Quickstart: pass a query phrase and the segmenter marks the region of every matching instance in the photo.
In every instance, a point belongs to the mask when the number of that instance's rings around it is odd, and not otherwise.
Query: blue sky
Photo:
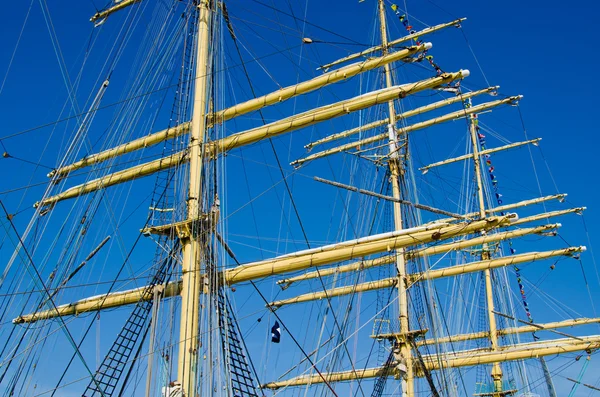
[[[473,72],[464,84],[472,89],[499,84],[503,95],[523,94],[520,109],[529,137],[543,137],[541,151],[532,151],[543,194],[566,192],[571,206],[586,206],[585,219],[593,247],[598,240],[597,226],[600,214],[596,206],[599,180],[596,166],[597,123],[596,98],[593,92],[598,45],[595,17],[599,6],[588,1],[557,2],[407,1],[398,5],[406,9],[416,28],[439,23],[458,17],[467,17],[462,30],[450,29],[425,39],[432,42],[434,59],[448,72],[466,68]],[[332,60],[370,44],[373,37],[375,0],[310,2],[306,6],[298,1],[277,5],[287,13],[306,17],[313,25],[305,25],[262,5],[239,0],[227,5],[242,43],[258,57],[291,47],[279,56],[265,57],[268,76],[258,63],[248,63],[248,71],[257,78],[256,92],[262,94],[317,74],[315,60]],[[28,0],[3,5],[5,17],[0,28],[0,82],[7,81],[0,92],[0,115],[3,123],[0,138],[11,156],[37,162],[53,127],[35,128],[57,120],[67,97],[65,85],[38,1],[33,1],[29,18],[11,64],[12,55],[29,8]],[[290,208],[283,185],[279,185],[262,199],[232,217],[228,228],[234,249],[245,262],[305,247],[299,226]],[[342,205],[329,188],[310,182],[312,175],[344,178],[339,174],[349,166],[339,157],[330,163],[310,164],[290,180],[309,239],[316,244],[364,235],[365,227],[357,226],[344,237],[336,229],[340,218],[330,215]],[[74,80],[93,31],[88,19],[96,9],[92,1],[59,2],[47,1],[69,79]],[[228,186],[229,196],[223,205],[232,213],[281,178],[278,170],[265,167],[263,162],[275,163],[269,147],[264,144],[235,153],[228,158],[229,172],[244,161],[250,183],[238,173]],[[504,195],[510,200],[530,198],[539,192],[527,151],[513,155],[495,160]],[[415,167],[449,156],[464,132],[464,124],[452,123],[415,137]],[[304,155],[303,145],[316,137],[353,126],[358,118],[346,118],[274,141],[286,173],[291,171],[288,161]],[[47,170],[14,158],[2,158],[0,192],[44,181]],[[579,309],[578,302],[584,302],[581,312],[591,317],[587,292],[583,287],[578,263],[545,280],[543,286],[557,295],[564,291],[563,284],[572,286],[564,300]],[[77,93],[78,107],[99,87],[94,78],[104,63],[103,55],[123,16],[108,20],[95,50],[101,54],[90,56],[85,69],[85,79]],[[356,95],[356,80],[339,85],[339,91],[309,96],[265,112],[267,120]],[[512,108],[481,117],[493,128],[512,142],[524,139],[519,114]],[[137,230],[148,209],[142,191],[153,188],[154,178],[139,183],[127,204],[118,209],[137,216],[123,222],[123,229]],[[39,186],[29,191],[21,203],[21,192],[1,195],[10,212],[20,212],[14,222],[23,231],[32,212],[28,209],[44,190]],[[149,104],[158,110],[143,114],[158,117],[154,125],[145,124],[131,133],[139,135],[154,127],[163,128],[168,124],[170,105],[158,106],[174,97],[173,89],[160,91],[150,97]],[[44,166],[54,167],[60,150],[74,129],[73,120],[59,124],[52,141],[40,160]],[[563,237],[573,245],[589,245],[580,217],[572,216],[559,220],[565,224]],[[231,69],[231,83],[237,99],[251,97],[238,64],[236,54],[225,60]],[[129,72],[115,72],[104,103],[117,103],[124,95],[120,86],[129,83]],[[287,245],[263,241],[263,250],[237,235],[253,235],[255,229],[270,238],[288,237]],[[600,291],[590,250],[583,257],[584,268],[595,298]],[[98,143],[117,107],[101,111],[91,141]],[[451,211],[453,197],[440,197],[425,189],[421,198]],[[261,124],[257,114],[253,117],[228,124],[228,133]],[[126,46],[131,52],[120,60],[119,71],[134,63],[135,40]],[[430,72],[398,72],[402,82],[430,76]],[[391,38],[405,34],[401,24],[388,17]],[[307,37],[326,42],[300,48],[298,29]],[[142,269],[153,257],[141,252],[136,270]],[[11,248],[7,242],[0,250],[2,263],[9,259]],[[130,247],[135,235],[123,232],[123,246]],[[552,312],[545,308],[533,314],[537,318],[550,318]],[[561,379],[559,396],[567,394],[571,384]],[[122,255],[115,244],[108,258],[117,259]],[[271,299],[276,293],[267,282],[262,286]],[[595,360],[585,380],[594,383]],[[139,26],[138,38],[151,17],[146,15]],[[287,344],[274,354],[285,354],[294,349]],[[100,263],[84,277],[91,278],[102,268]],[[32,128],[36,129],[10,139],[1,138]],[[301,70],[297,75],[291,65],[300,58]],[[362,88],[376,85],[372,77],[364,80]],[[537,280],[545,272],[530,271],[531,280]],[[417,96],[410,105],[420,104],[429,98]],[[110,267],[101,276],[108,280],[113,274]],[[257,221],[253,212],[270,215]],[[292,313],[281,312],[294,325]],[[93,248],[94,242],[89,240],[83,251]],[[63,116],[75,113],[70,104]],[[423,148],[437,143],[439,147],[428,151]],[[143,247],[153,251],[153,244],[147,241]],[[578,370],[577,364],[570,369],[572,378]],[[283,224],[284,233],[271,232]],[[107,229],[96,230],[98,240]],[[508,181],[519,183],[513,192]],[[247,24],[243,21],[261,22],[262,26]],[[287,222],[279,222],[281,209]],[[361,204],[352,200],[352,209]],[[490,144],[500,144],[490,136]],[[251,56],[242,49],[245,60]],[[226,105],[235,102],[229,96]],[[260,33],[269,39],[261,41]],[[117,202],[118,194],[110,195]],[[580,390],[577,396],[588,395]],[[233,50],[230,42],[225,49]]]

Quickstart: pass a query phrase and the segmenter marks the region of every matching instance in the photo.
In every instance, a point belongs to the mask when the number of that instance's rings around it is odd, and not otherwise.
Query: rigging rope
[[[12,220],[9,222],[19,241],[20,245],[28,259],[28,264],[31,266],[26,266],[27,270],[33,269],[33,273],[32,277],[42,288],[45,293],[48,297],[48,301],[53,309],[58,312],[57,307],[48,290],[29,252],[21,238]],[[91,371],[80,350],[78,345],[76,345],[74,339],[66,325],[65,321],[59,316],[60,321],[62,324],[61,328],[64,332],[69,342],[75,350],[75,353],[81,361],[87,371],[92,378],[92,382],[97,384],[96,379]],[[2,201],[0,201],[0,205],[7,216],[9,215]],[[105,396],[102,392],[101,396]]]
[[[254,288],[266,305],[266,306],[279,322],[283,328],[288,334],[296,345],[300,350],[310,364],[315,370],[322,379],[325,384],[331,391],[333,395],[337,397],[335,391],[327,380],[324,376],[319,370],[316,365],[297,340],[293,335],[291,331],[285,324],[281,318],[269,303],[269,302],[259,289],[255,282],[250,279],[250,283]],[[238,266],[242,265],[241,264],[233,253],[234,252],[229,252],[230,257],[235,261]]]
[[[573,386],[568,396],[569,397],[573,397],[576,391],[579,386],[591,360],[591,355],[588,355],[585,360],[583,365],[578,376],[577,380]],[[575,360],[578,361],[581,357],[582,356],[578,356]]]
[[[418,32],[413,28],[408,19],[407,14],[403,14],[400,10],[396,4],[392,4],[391,8],[394,12],[409,34],[414,34]],[[425,50],[419,54],[419,55],[416,59],[417,62],[423,61],[421,60],[426,59],[429,63],[435,70],[437,75],[441,75],[444,71],[433,61],[434,57],[431,55],[427,55],[429,50]],[[415,40],[417,46],[421,45],[423,42],[418,36],[413,39]]]
[[[492,163],[492,158],[490,154],[485,154],[484,156],[489,178],[493,188],[493,192],[498,206],[503,205],[502,195],[499,191],[498,184],[498,180],[494,174],[495,168]],[[513,267],[515,271],[516,278],[519,288],[521,299],[529,322],[533,323],[534,321],[530,311],[521,277],[520,268],[515,265]],[[479,143],[481,150],[486,150],[486,144],[485,135],[481,132],[477,115],[476,114],[472,116],[471,121],[475,126]],[[513,255],[516,253],[511,240],[508,240],[510,254]],[[469,109],[472,105],[471,100],[469,99],[463,102],[464,108]],[[539,339],[534,332],[532,334],[535,341]],[[505,212],[500,212],[501,216],[505,216]]]
[[[93,113],[119,105],[160,92],[175,88],[179,85],[176,83],[130,96],[118,101],[114,102],[86,111],[79,113],[50,122],[42,124],[22,130],[0,137],[0,142],[47,127],[52,126]],[[271,57],[300,47],[302,43],[293,47],[280,50],[258,57],[253,58],[252,60],[247,62],[255,62],[259,60]],[[228,67],[215,71],[214,73],[221,73],[241,66],[241,64],[235,64]]]
[[[291,203],[307,246],[310,248],[311,246],[302,221],[285,174],[273,142],[271,138],[268,139],[273,153]],[[238,40],[234,32],[233,27],[229,21],[228,25],[228,29],[230,33],[242,65],[243,70],[248,82],[253,97],[257,97],[254,87],[252,83],[238,44]],[[319,276],[318,278],[321,284],[322,288],[326,295],[327,304],[330,310],[337,328],[340,333],[340,338],[343,334],[342,327],[339,322],[331,304],[331,300],[328,296],[327,289],[317,267],[316,271]],[[344,350],[347,354],[351,363],[352,369],[355,370],[351,355],[346,344],[344,342]],[[261,110],[258,110],[264,124],[266,122]],[[359,382],[359,387],[361,394],[365,395]],[[272,313],[280,320],[273,310],[271,309]],[[334,390],[328,385],[332,391]],[[260,293],[257,287],[256,290]]]
[[[492,185],[493,192],[497,205],[500,206],[503,204],[502,195],[499,191],[498,185],[498,181],[494,173],[496,169],[492,163],[492,158],[490,154],[485,154],[484,156],[489,178]],[[530,323],[534,323],[527,299],[521,276],[521,270],[518,266],[513,265],[521,299],[527,318]],[[540,357],[539,359],[545,378],[546,383],[550,396],[557,396],[551,378],[548,374],[548,368],[544,358]],[[478,140],[481,150],[486,150],[486,143],[485,136],[481,131],[476,113],[470,120],[475,126]],[[512,240],[507,240],[511,256],[516,253]],[[463,101],[464,108],[467,109],[472,106],[471,100]],[[532,334],[533,340],[535,341],[540,339],[534,331]],[[501,213],[502,216],[506,214],[502,211]],[[553,264],[550,269],[555,269]]]
[[[344,36],[320,26],[315,24],[299,18],[294,15],[281,10],[257,0],[251,0],[254,2],[263,6],[271,9],[274,11],[293,18],[294,20],[298,20],[306,24],[317,28],[326,32],[347,40],[352,43],[363,46],[368,46],[368,45],[360,43],[348,37]]]

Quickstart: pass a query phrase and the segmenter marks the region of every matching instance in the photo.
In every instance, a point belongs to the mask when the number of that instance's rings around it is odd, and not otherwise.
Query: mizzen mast
[[[477,136],[478,132],[477,123],[477,115],[473,114],[469,116],[469,131],[472,147],[472,156],[474,164],[474,171],[476,179],[476,184],[477,196],[479,207],[479,215],[480,219],[485,219],[487,215],[486,211],[481,169],[481,157],[479,151]],[[485,269],[484,271],[486,298],[486,304],[489,326],[489,339],[491,343],[491,351],[494,353],[499,351],[498,336],[498,332],[494,310],[493,291],[492,282],[491,269]],[[485,395],[496,397],[511,395],[515,394],[516,390],[503,391],[503,373],[499,360],[492,363],[491,375],[493,382],[493,392]],[[481,253],[481,260],[490,260],[490,254],[487,244],[484,244]],[[470,98],[467,103],[471,104]]]

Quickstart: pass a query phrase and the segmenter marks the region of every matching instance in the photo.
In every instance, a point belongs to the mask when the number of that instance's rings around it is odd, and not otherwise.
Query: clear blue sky
[[[416,28],[439,23],[458,17],[469,18],[462,24],[466,39],[459,30],[450,29],[426,39],[435,45],[431,53],[445,70],[471,69],[472,74],[464,83],[470,89],[499,84],[503,95],[523,94],[521,109],[529,137],[542,137],[542,152],[534,151],[543,194],[553,194],[558,190],[569,194],[569,202],[574,206],[588,206],[585,217],[593,247],[600,240],[596,227],[600,222],[597,156],[598,133],[595,85],[600,35],[596,24],[600,6],[590,1],[498,1],[406,1],[397,5],[407,9]],[[370,44],[373,37],[375,0],[309,1],[306,6],[297,0],[288,2],[264,1],[301,18],[305,12],[310,25],[305,25],[258,3],[239,0],[227,3],[234,24],[241,34],[249,34],[246,44],[257,55],[271,54],[277,49],[293,48],[279,57],[265,59],[271,77],[267,76],[256,63],[248,64],[249,71],[259,79],[256,90],[260,94],[276,89],[278,84],[287,85],[317,74],[311,59],[332,60]],[[40,158],[53,127],[35,128],[57,120],[67,97],[65,86],[38,1],[32,1],[31,12],[13,59],[13,53],[31,2],[25,0],[3,4],[3,22],[0,26],[0,139],[11,156],[34,162]],[[70,80],[74,80],[93,33],[89,18],[102,3],[97,0],[62,1],[46,0]],[[29,219],[31,204],[39,198],[43,188],[39,186],[29,191],[21,203],[21,192],[6,194],[2,192],[46,180],[47,170],[13,158],[0,158],[0,198],[11,212],[21,212],[14,220],[22,232]],[[335,230],[329,234],[317,217],[330,221],[331,203],[321,209],[314,200],[322,193],[331,194],[331,188],[318,186],[300,175],[292,188],[311,241],[331,241],[339,238]],[[501,183],[508,199],[530,198],[537,192],[528,155],[519,155],[498,160],[498,172],[504,182],[515,173],[523,188],[517,193]],[[259,173],[250,190],[240,176],[228,189],[232,194],[225,204],[230,212],[241,206],[249,194],[255,196],[281,177],[277,171],[269,172],[265,166],[249,163],[247,171]],[[592,316],[578,263],[572,269],[551,277],[544,284],[553,294],[562,294],[564,284],[581,287],[563,298],[578,310],[582,300],[581,314]],[[283,164],[304,154],[302,147],[311,137],[328,135],[335,128],[349,128],[355,120],[343,120],[336,124],[327,124],[275,142]],[[265,252],[246,247],[234,235],[232,244],[244,262],[271,256],[271,252],[304,248],[300,231],[293,215],[287,212],[292,237],[300,242],[281,247],[265,240]],[[423,142],[440,143],[444,150],[415,154],[415,167],[448,156],[463,126],[435,129]],[[503,110],[493,114],[489,122],[498,132],[513,142],[524,139],[517,112]],[[40,160],[42,165],[55,167],[58,149],[63,146],[74,126],[72,121],[59,124],[53,140]],[[299,34],[282,35],[278,23],[289,26],[290,31],[304,29],[304,36],[327,42],[303,48],[302,71],[297,77],[285,56],[300,57]],[[104,58],[94,55],[87,62],[85,80],[76,96],[80,107],[97,86],[92,77],[102,66]],[[573,216],[559,220],[565,225],[564,238],[573,245],[589,245],[580,218]],[[355,95],[355,84],[343,84],[338,93],[293,102],[299,110]],[[254,234],[252,214],[247,209],[231,219],[229,233]],[[114,103],[122,98],[119,85],[128,82],[128,72],[115,72],[105,103]],[[591,255],[589,250],[582,259],[595,298],[600,293]],[[250,96],[240,68],[234,68],[232,83],[241,99]],[[91,134],[91,142],[103,132],[115,108],[110,108],[100,113],[97,129]],[[259,229],[269,237],[279,236],[269,228],[280,223],[278,207]],[[290,114],[291,103],[264,114],[268,120]],[[139,217],[126,223],[130,230],[137,230],[147,208],[145,204],[134,213]],[[229,125],[230,132],[260,124],[256,118]],[[165,127],[168,122],[170,104],[160,110],[156,127]],[[393,38],[404,34],[401,25],[390,16],[390,33]],[[164,92],[167,102],[173,97],[172,90],[159,92],[151,97],[152,106],[158,106]],[[299,174],[331,177],[312,164]],[[12,247],[8,241],[0,249],[0,264],[8,260]],[[115,34],[118,18],[107,20],[104,35]],[[270,211],[273,201],[258,200],[255,211]],[[127,211],[133,211],[145,196],[145,192],[127,204]],[[593,384],[599,366],[595,362],[585,380]],[[559,395],[567,395],[571,383],[559,380]],[[136,59],[126,54],[119,65],[123,71]],[[265,159],[255,147],[246,153],[251,158]],[[552,312],[544,309],[533,316],[549,319]],[[154,180],[148,177],[139,190],[152,188]],[[107,40],[100,40],[96,49],[100,53],[106,50]],[[124,246],[130,245],[135,235],[124,233]],[[37,129],[9,139],[2,138],[31,128]],[[264,41],[256,37],[257,32],[275,35]],[[432,203],[443,206],[445,197],[434,197]],[[270,299],[275,293],[265,282],[264,289]],[[294,348],[287,345],[275,354],[286,354]],[[295,326],[292,312],[281,312]],[[568,375],[576,376],[580,366],[574,365]],[[237,55],[232,55],[226,62],[237,64]],[[267,330],[266,320],[255,334]],[[147,16],[138,27],[141,31],[149,20]],[[140,254],[139,260],[149,261],[151,256]],[[234,152],[229,162],[240,163]],[[504,114],[508,120],[506,126],[499,120]],[[278,193],[284,198],[283,186],[279,184]],[[541,272],[531,274],[532,281],[537,279]],[[262,26],[247,24],[243,21],[257,22]],[[65,114],[73,114],[69,105]],[[315,218],[310,211],[320,211]],[[580,390],[577,396],[588,395]]]

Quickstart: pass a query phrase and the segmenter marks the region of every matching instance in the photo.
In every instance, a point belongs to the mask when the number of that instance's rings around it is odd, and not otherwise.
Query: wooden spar
[[[350,65],[335,71],[330,72],[295,85],[289,86],[260,97],[252,99],[234,106],[215,113],[209,116],[209,120],[214,123],[221,123],[225,121],[270,105],[281,102],[296,96],[311,92],[325,86],[350,78],[359,74],[408,57],[429,49],[432,47],[432,43],[424,43],[417,46],[413,46],[396,52]]]
[[[178,153],[133,167],[107,175],[79,185],[70,188],[54,196],[49,197],[35,203],[34,207],[53,205],[57,202],[76,197],[108,187],[147,176],[159,171],[180,165],[188,161],[186,150]]]
[[[442,245],[438,245],[418,250],[406,251],[407,258],[413,258],[437,254],[465,248],[486,243],[491,243],[519,237],[531,234],[541,234],[546,233],[560,226],[559,223],[554,225],[548,225],[532,228],[520,229],[506,232],[491,234],[484,236],[452,243]],[[283,289],[295,282],[327,276],[338,273],[350,272],[393,263],[394,257],[390,255],[375,259],[361,261],[335,267],[328,268],[306,273],[277,281],[277,284],[283,285]]]
[[[109,235],[102,240],[96,248],[95,247],[82,262],[65,278],[62,281],[54,290],[44,301],[44,302],[38,305],[38,307],[42,307],[58,293],[77,273],[103,248],[106,243],[110,240],[111,236]]]
[[[472,233],[476,231],[487,230],[510,225],[510,216],[490,218],[484,221],[477,221],[470,223],[464,223],[451,226],[442,226],[435,229],[415,232],[411,229],[405,229],[400,232],[393,232],[391,237],[351,244],[335,245],[329,250],[316,249],[276,258],[225,270],[225,282],[229,284],[242,282],[284,273],[303,270],[313,267],[351,259],[411,246]]]
[[[417,115],[453,104],[475,96],[487,93],[494,93],[500,86],[496,86],[463,94],[427,105],[410,110],[396,115],[396,122]],[[305,148],[310,150],[313,147],[328,142],[346,137],[374,128],[384,125],[390,121],[388,119],[384,119],[366,124],[352,129],[333,134],[306,145]]]
[[[143,0],[123,0],[115,5],[103,11],[100,11],[93,15],[90,19],[91,22],[101,21],[113,13]]]
[[[424,272],[409,274],[406,276],[407,284],[410,285],[427,280],[433,280],[446,277],[451,277],[476,272],[504,267],[506,266],[538,261],[558,256],[571,256],[576,253],[585,251],[585,247],[582,246],[543,252],[535,252],[512,256],[485,260]],[[346,295],[356,293],[388,288],[397,284],[397,277],[390,278],[336,288],[305,294],[292,298],[276,301],[269,304],[272,307],[280,307],[286,305]]]
[[[522,320],[506,314],[501,312],[495,311],[494,313],[502,317],[507,318],[511,320],[516,321],[520,323],[529,325],[534,327],[538,329],[539,330],[547,330],[554,333],[571,338],[582,341],[583,339],[577,336],[576,336],[562,332],[556,331],[552,329],[544,328],[544,326],[539,324],[527,321]],[[523,343],[523,345],[527,345],[529,343]]]
[[[547,219],[551,217],[554,217],[572,213],[580,214],[587,209],[585,207],[579,207],[563,210],[553,211],[522,218],[514,222],[516,225],[534,221],[538,220]]]
[[[557,200],[562,203],[567,195],[568,194],[558,194],[532,199],[530,199],[514,203],[504,205],[488,209],[486,209],[486,214],[492,214],[536,204],[537,204],[552,200]],[[478,215],[480,212],[474,212],[463,215],[466,218],[472,218]],[[434,222],[450,222],[454,220],[451,218],[447,218],[443,219],[437,220]]]
[[[557,194],[555,195],[546,196],[538,198],[531,199],[519,202],[500,206],[486,210],[487,213],[492,213],[496,212],[509,210],[521,207],[540,203],[551,200],[557,200],[562,203],[567,196],[567,194]]]
[[[267,138],[306,127],[327,120],[376,105],[415,94],[424,90],[436,87],[468,76],[469,72],[465,69],[458,72],[444,74],[417,82],[392,87],[361,95],[354,98],[318,108],[293,116],[259,127],[245,131],[211,142],[208,149],[213,156],[226,152],[234,148],[254,143]]]
[[[54,170],[48,174],[48,177],[65,174],[75,170],[105,161],[112,158],[150,146],[155,145],[163,141],[171,139],[179,136],[188,133],[190,129],[191,123],[187,122],[174,127],[163,130],[134,140],[118,146],[84,158],[72,164]]]
[[[313,180],[320,182],[351,191],[356,192],[390,201],[406,205],[434,213],[449,216],[456,219],[465,219],[464,216],[447,211],[425,205],[420,204],[411,202],[407,200],[403,200],[399,198],[388,196],[367,190],[357,188],[353,186],[348,185],[333,181],[328,180],[318,177],[314,177]]]
[[[550,355],[586,350],[592,350],[600,348],[600,335],[595,335],[582,338],[584,340],[576,340],[569,338],[565,338],[529,343],[521,345],[508,346],[504,347],[498,352],[476,352],[466,351],[449,354],[443,359],[438,361],[435,355],[427,355],[423,357],[428,370],[437,370],[441,368],[461,367],[487,364],[498,362],[527,359]]]
[[[291,283],[322,277],[328,276],[333,274],[349,272],[393,263],[395,260],[395,256],[389,255],[380,258],[356,262],[346,265],[323,269],[280,280],[276,281],[278,285],[283,285],[281,289],[286,289]]]
[[[549,234],[556,233],[555,229],[562,226],[559,223],[540,226],[534,228],[522,229],[489,235],[482,236],[475,238],[460,241],[447,244],[431,246],[420,250],[407,252],[407,256],[411,258],[434,255],[464,248],[476,245],[481,245],[530,234]]]
[[[588,350],[594,350],[600,348],[600,334],[595,336],[585,337],[583,341],[579,341],[566,338],[532,343],[523,348],[518,345],[506,347],[497,352],[488,352],[479,350],[467,351],[460,351],[453,354],[446,354],[424,355],[423,359],[426,369],[430,371],[445,368],[453,368],[473,366],[500,362],[529,359],[552,355]],[[261,387],[270,389],[278,389],[283,387],[300,386],[310,384],[323,383],[324,379],[328,382],[337,382],[396,375],[394,368],[379,367],[381,368],[371,368],[358,371],[345,371],[333,373],[323,373],[316,375],[304,375],[286,380],[267,383]],[[415,375],[419,377],[424,376],[424,371],[420,364],[415,364]]]
[[[260,386],[263,389],[272,389],[274,390],[285,387],[301,386],[310,384],[323,383],[325,379],[328,383],[335,382],[341,382],[359,379],[365,379],[391,376],[395,375],[394,368],[379,367],[381,368],[377,368],[361,369],[353,371],[347,371],[332,373],[324,373],[317,375],[305,375],[281,381],[271,382]]]
[[[451,267],[423,272],[410,275],[408,279],[412,283],[424,280],[431,280],[446,277],[450,277],[479,271],[487,269],[492,269],[529,262],[533,262],[559,256],[572,256],[576,253],[584,252],[586,249],[585,245],[577,247],[571,247],[564,249],[540,252],[534,252],[492,259],[484,260],[467,264],[457,265]]]
[[[522,98],[522,96],[514,96],[504,99],[485,103],[466,109],[457,111],[441,116],[422,122],[417,123],[400,129],[401,133],[407,133],[422,129],[448,121],[461,119],[469,115],[487,110],[505,104],[513,104]],[[319,152],[290,163],[295,166],[300,165],[308,161],[334,154],[342,152],[361,146],[383,141],[387,139],[389,134],[387,132],[375,136]]]
[[[414,46],[385,56],[371,59],[342,68],[295,85],[289,86],[260,97],[241,103],[208,116],[209,125],[215,121],[221,123],[230,119],[294,97],[300,95],[311,92],[322,87],[350,78],[359,74],[379,67],[385,64],[408,57],[432,47],[431,43],[425,43],[418,46]],[[186,122],[171,128],[154,133],[87,157],[70,165],[53,170],[48,176],[52,177],[56,174],[63,174],[137,150],[180,136],[189,132],[191,122]]]
[[[304,294],[291,298],[271,302],[266,306],[274,309],[293,304],[308,302],[312,301],[332,298],[352,294],[389,288],[397,286],[398,282],[398,278],[396,277],[389,278],[346,286],[333,288],[316,292]],[[395,257],[394,257],[392,262],[393,264],[395,261]]]
[[[580,318],[576,319],[554,322],[531,325],[498,329],[498,334],[499,336],[536,332],[546,330],[551,330],[559,328],[571,327],[581,325],[600,323],[600,318]],[[490,336],[488,331],[455,335],[451,336],[438,338],[431,338],[420,340],[415,342],[417,346],[421,346],[437,344],[452,343],[461,342],[471,340],[487,338]],[[400,336],[398,333],[387,333],[385,334],[372,335],[372,338],[379,339],[388,339]]]
[[[554,224],[505,232],[483,236],[467,240],[429,247],[425,249],[412,251],[407,251],[407,257],[411,258],[429,255],[433,255],[457,249],[462,249],[467,247],[509,239],[531,234],[542,234],[547,233],[559,227],[561,224]],[[60,313],[66,315],[71,315],[129,304],[136,303],[139,299],[141,293],[139,289],[103,295],[97,297],[95,303],[88,299],[65,305],[59,306]],[[337,268],[322,269],[319,272],[321,276],[325,276],[339,272],[346,272],[359,269],[391,263],[395,260],[395,257],[390,256],[372,260],[357,262]],[[19,318],[27,322],[56,317],[54,310],[44,312],[39,312],[33,315],[23,316]],[[312,272],[279,281],[278,283],[289,283],[306,279],[315,278],[319,277],[317,272]],[[105,307],[103,303],[107,297],[111,297],[117,294],[123,294],[114,303],[112,299],[107,301],[109,305]],[[76,306],[76,310],[66,310],[67,306]],[[230,285],[236,284],[235,282],[224,280]],[[173,288],[171,284],[176,284],[176,282],[171,282],[168,288]],[[117,304],[119,299],[124,299],[121,304]],[[122,297],[128,294],[133,296]]]
[[[501,217],[493,217],[486,220],[449,226],[443,224],[429,227],[420,227],[382,234],[289,254],[268,260],[250,263],[222,271],[220,277],[223,283],[230,286],[239,283],[274,275],[283,274],[354,258],[388,251],[400,247],[404,248],[472,233],[482,230],[489,230],[500,227],[506,226],[510,223],[511,215]],[[108,294],[60,306],[59,314],[54,309],[19,317],[19,322],[35,321],[42,318],[52,318],[63,315],[70,315],[129,304],[138,302],[143,288],[134,290]],[[167,291],[171,288],[175,288],[176,281],[168,284]],[[76,310],[67,309],[76,305]],[[111,306],[104,306],[108,301]]]
[[[506,150],[523,146],[529,144],[537,145],[541,139],[541,138],[531,140],[509,144],[500,147],[483,150],[478,153],[482,156]],[[460,161],[465,160],[472,158],[473,154],[467,154],[438,162],[419,168],[423,173],[427,173],[430,169],[435,167],[449,164]]]
[[[255,143],[265,139],[293,131],[330,119],[395,99],[400,98],[468,76],[468,71],[460,71],[453,73],[448,73],[414,83],[406,84],[361,95],[357,97],[321,107],[256,128],[238,133],[205,144],[206,155],[214,157],[235,148]],[[172,155],[123,170],[68,189],[57,195],[46,198],[36,203],[34,207],[49,205],[67,199],[72,198],[114,185],[134,180],[168,168],[176,166],[188,161],[187,150]]]
[[[68,304],[57,306],[56,309],[41,311],[31,314],[19,316],[13,320],[13,324],[29,323],[59,317],[75,315],[88,312],[108,309],[137,303],[141,300],[152,300],[153,296],[153,292],[148,290],[147,285],[139,288],[91,297]],[[162,296],[164,298],[172,297],[179,295],[181,288],[181,282],[171,282],[166,287]],[[144,297],[144,291],[148,292]]]
[[[589,384],[584,383],[580,381],[567,377],[566,379],[577,384],[580,384],[586,387],[596,391],[600,391],[600,388],[597,387]]]
[[[453,26],[459,26],[462,21],[466,20],[466,18],[461,18],[453,21],[426,28],[415,33],[391,41],[384,45],[375,46],[354,54],[345,57],[325,65],[319,67],[318,69],[326,70],[333,66],[359,58],[375,52],[383,50],[384,48],[388,48],[416,38],[419,38],[425,35],[430,34],[445,28]]]

